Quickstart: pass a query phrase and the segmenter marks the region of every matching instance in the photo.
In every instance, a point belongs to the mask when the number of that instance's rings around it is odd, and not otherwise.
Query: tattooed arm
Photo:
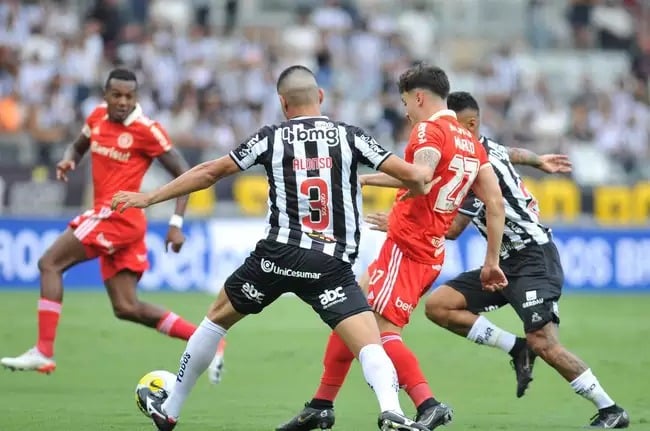
[[[541,166],[540,156],[532,151],[523,148],[519,148],[509,147],[508,152],[509,158],[512,164],[520,165],[524,165],[531,166],[537,168]]]
[[[377,173],[379,174],[360,175],[360,182],[362,186],[374,186],[394,188],[409,188],[403,182],[391,176],[384,173]],[[435,149],[431,147],[424,147],[417,151],[414,156],[414,164],[427,167],[434,171],[440,159],[440,153]]]
[[[569,173],[572,169],[572,164],[566,155],[555,154],[537,155],[536,153],[526,149],[520,148],[508,148],[508,154],[512,164],[531,166],[547,173]]]

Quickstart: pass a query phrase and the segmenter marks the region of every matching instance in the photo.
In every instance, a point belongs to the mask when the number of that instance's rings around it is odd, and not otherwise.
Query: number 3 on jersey
[[[330,197],[328,185],[323,179],[315,177],[313,178],[308,178],[301,183],[300,188],[300,193],[304,195],[308,198],[309,206],[309,214],[302,218],[303,225],[317,231],[322,231],[326,230],[330,222],[330,218],[329,203]]]
[[[434,210],[440,212],[452,212],[458,208],[462,202],[477,175],[480,168],[480,160],[470,157],[465,157],[457,153],[449,163],[448,169],[454,173],[454,176],[445,184],[440,187],[438,195],[435,202]]]

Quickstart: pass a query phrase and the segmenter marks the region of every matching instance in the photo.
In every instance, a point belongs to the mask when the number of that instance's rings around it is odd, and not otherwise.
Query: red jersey
[[[167,134],[160,124],[144,116],[140,106],[136,105],[135,110],[121,123],[112,122],[108,118],[106,105],[100,105],[88,116],[82,130],[83,135],[90,139],[90,146],[94,195],[94,208],[109,207],[114,194],[120,190],[136,192],[140,190],[142,180],[153,159],[170,150],[171,144]],[[145,225],[144,213],[140,210],[133,211],[129,209],[124,213],[133,224],[144,229]]]
[[[481,168],[489,164],[487,155],[482,145],[475,139],[471,133],[459,124],[453,111],[444,110],[437,113],[427,120],[419,123],[412,130],[405,152],[405,160],[413,164],[415,153],[425,148],[432,148],[439,154],[440,160],[435,170],[434,178],[441,177],[428,194],[401,201],[399,199],[407,190],[399,189],[389,220],[388,237],[394,241],[406,256],[418,262],[429,264],[442,264],[444,257],[444,244],[445,236],[458,210]]]

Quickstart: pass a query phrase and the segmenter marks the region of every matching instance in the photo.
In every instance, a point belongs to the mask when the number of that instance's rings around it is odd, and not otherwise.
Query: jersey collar
[[[137,119],[143,115],[142,109],[140,105],[138,104],[137,103],[133,111],[127,116],[123,122],[124,125],[128,127],[129,126],[133,124]]]
[[[434,121],[444,116],[449,116],[454,118],[455,119],[457,118],[456,113],[452,110],[448,109],[444,109],[437,112],[431,116],[428,120],[429,121]]]
[[[320,118],[329,119],[327,116],[323,115],[319,115],[317,116],[302,116],[290,118],[289,121],[300,120],[308,119],[313,118]]]

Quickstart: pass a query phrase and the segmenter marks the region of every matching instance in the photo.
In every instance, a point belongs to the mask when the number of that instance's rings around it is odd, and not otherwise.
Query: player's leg
[[[380,257],[369,269],[370,276],[368,290],[368,300],[375,313],[380,331],[383,346],[396,368],[400,385],[410,397],[417,410],[417,420],[431,429],[451,421],[452,409],[436,400],[415,354],[403,341],[401,336],[402,330],[409,322],[411,314],[416,307],[422,295],[427,292],[438,275],[439,271],[434,269],[432,265],[422,264],[411,260],[400,251],[396,244],[388,239],[390,253],[384,256],[380,252]]]
[[[2,358],[0,362],[3,366],[15,370],[34,370],[45,373],[50,373],[57,367],[53,359],[54,353],[54,345],[62,304],[63,292],[62,275],[65,270],[92,257],[79,238],[72,229],[68,228],[64,233],[59,236],[38,261],[38,266],[40,273],[40,298],[38,302],[38,336],[36,346],[19,356]],[[79,232],[84,226],[83,221],[79,226]]]
[[[156,305],[139,300],[137,293],[137,284],[141,274],[128,269],[122,269],[104,281],[110,299],[114,315],[119,319],[141,324],[148,327],[156,329],[160,332],[171,337],[188,340],[197,328],[194,324],[185,320],[174,313]],[[102,270],[105,271],[105,259],[102,259]]]
[[[175,313],[159,306],[140,300],[137,295],[137,283],[142,273],[146,268],[146,263],[136,257],[137,254],[131,247],[116,251],[113,256],[101,256],[100,261],[102,274],[105,279],[105,284],[115,316],[119,319],[138,323],[157,330],[162,334],[187,341],[196,330],[196,325],[184,319]],[[223,364],[223,347],[226,341],[222,339],[214,354],[208,375],[210,381],[214,384],[220,383]],[[142,254],[146,253],[146,247],[142,243]]]
[[[225,337],[227,330],[248,314],[257,314],[273,302],[285,291],[282,277],[275,275],[262,273],[260,269],[261,259],[267,252],[266,245],[261,240],[256,249],[236,271],[227,279],[224,286],[211,306],[206,316],[189,340],[180,361],[180,366],[174,390],[166,399],[156,400],[152,393],[144,394],[147,400],[151,400],[151,416],[160,431],[168,431],[174,428],[184,403],[199,377],[208,367],[220,341]]]
[[[169,394],[156,395],[145,388],[138,395],[146,406],[149,413],[154,423],[160,431],[171,431],[176,425],[181,414],[182,408],[198,379],[207,369],[213,359],[215,350],[230,328],[243,318],[245,314],[236,311],[224,288],[210,307],[206,316],[188,340],[185,350],[181,356],[179,369],[173,391]]]
[[[376,394],[382,413],[380,417],[380,426],[390,429],[412,430],[425,428],[404,417],[399,402],[398,394],[399,386],[394,366],[382,346],[378,328],[365,296],[356,281],[350,265],[333,258],[325,257],[320,253],[309,251],[300,251],[304,257],[300,262],[300,267],[294,269],[306,272],[321,272],[322,276],[317,280],[296,286],[293,290],[302,300],[311,305],[325,323],[333,329],[360,363],[366,381]],[[293,263],[299,260],[293,258]]]
[[[557,371],[570,385],[575,392],[593,403],[598,410],[598,414],[592,418],[591,426],[598,428],[625,428],[630,424],[627,412],[616,404],[603,388],[586,363],[563,346],[559,340],[558,326],[560,321],[558,304],[563,282],[563,274],[558,253],[553,243],[549,243],[534,250],[539,254],[534,261],[538,267],[531,265],[526,268],[526,275],[517,279],[517,283],[510,283],[504,293],[524,324],[528,344],[536,354]]]
[[[511,362],[516,374],[517,382],[516,396],[521,398],[532,380],[532,373],[535,355],[526,344],[525,338],[519,337],[497,326],[485,317],[477,313],[493,310],[507,304],[507,300],[499,293],[483,291],[480,280],[480,269],[463,273],[434,290],[427,299],[425,309],[426,316],[434,323],[477,344],[495,347],[509,354],[512,359]]]
[[[332,331],[328,339],[323,359],[323,372],[319,386],[314,396],[307,406],[317,409],[333,409],[333,403],[343,384],[355,357],[354,353],[348,348],[336,331]],[[359,286],[366,295],[369,283],[369,274],[367,270],[359,279]]]

